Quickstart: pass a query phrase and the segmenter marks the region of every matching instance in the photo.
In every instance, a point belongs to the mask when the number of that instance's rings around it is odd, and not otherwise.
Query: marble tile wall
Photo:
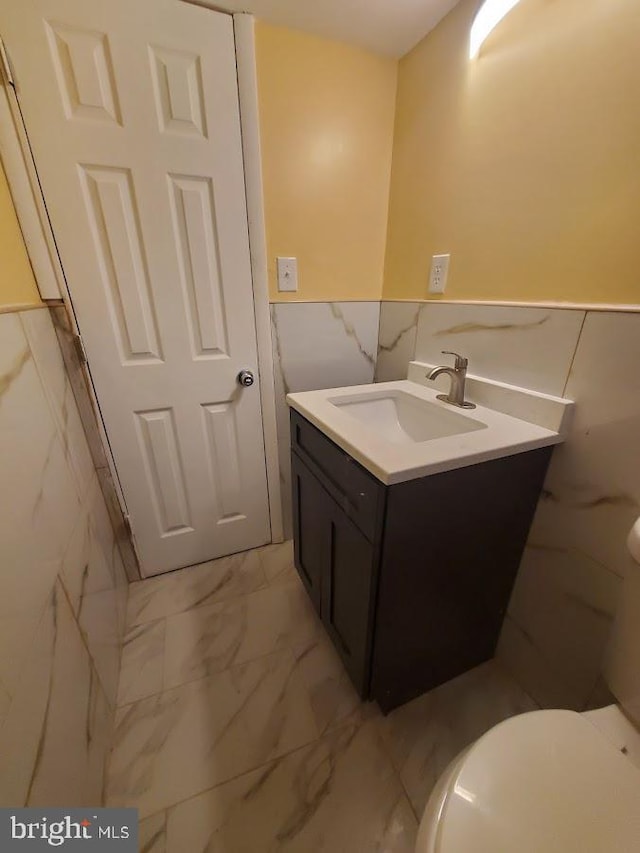
[[[0,802],[4,805],[100,805],[103,798],[104,765],[110,742],[126,613],[127,583],[122,561],[48,310],[44,309],[0,315],[0,585]]]
[[[278,443],[285,537],[291,538],[291,498],[289,416],[285,400],[286,394],[291,392],[369,383],[374,379],[378,335],[380,302],[323,302],[319,303],[280,303],[271,305],[271,314]]]
[[[455,350],[470,358],[470,372],[575,400],[578,405],[568,442],[556,449],[523,557],[497,653],[501,661],[541,706],[561,706],[579,709],[607,701],[600,675],[603,655],[629,557],[625,547],[626,534],[640,511],[640,375],[635,367],[640,361],[640,313],[607,312],[422,303],[382,303],[376,380],[404,379],[410,358],[443,364],[442,350]],[[439,387],[446,387],[445,377],[438,380]]]
[[[590,707],[599,688],[600,667],[623,578],[631,560],[625,545],[628,530],[640,513],[640,376],[635,366],[640,362],[640,314],[588,312],[564,392],[577,403],[573,426],[568,441],[554,453],[510,605],[509,617],[497,652],[513,674],[526,673],[531,690],[543,705],[560,703],[575,708]]]
[[[418,303],[406,302],[382,302],[380,310],[379,335],[375,375],[375,382],[399,380],[407,378],[408,363],[414,359],[418,321],[422,305]]]
[[[416,341],[416,358],[431,364],[451,363],[451,356],[443,356],[442,350],[459,352],[469,358],[469,372],[510,384],[520,385],[538,391],[555,395],[562,394],[585,315],[584,311],[570,310],[442,304],[444,305],[425,305],[421,308]]]
[[[506,383],[516,384],[549,394],[562,394],[585,315],[585,311],[424,303],[404,303],[382,302],[381,309],[376,382],[406,378],[408,362],[414,358],[432,364],[450,363],[452,358],[441,354],[443,350],[459,352],[470,360],[469,372]]]

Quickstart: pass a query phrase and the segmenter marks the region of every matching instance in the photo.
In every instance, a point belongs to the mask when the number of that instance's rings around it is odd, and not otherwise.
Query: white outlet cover
[[[294,292],[298,290],[297,269],[297,259],[294,257],[277,257],[277,267],[278,289],[281,292]]]
[[[430,293],[444,293],[446,286],[450,258],[450,254],[439,254],[432,257],[428,289]]]

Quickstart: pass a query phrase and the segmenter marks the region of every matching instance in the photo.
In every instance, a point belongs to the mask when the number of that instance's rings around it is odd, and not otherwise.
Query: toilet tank
[[[611,639],[605,663],[604,674],[612,693],[616,696],[619,704],[636,725],[640,727],[640,565],[630,558],[628,571],[622,586],[620,601],[614,622]]]

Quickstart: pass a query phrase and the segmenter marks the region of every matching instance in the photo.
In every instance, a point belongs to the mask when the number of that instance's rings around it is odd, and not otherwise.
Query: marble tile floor
[[[108,804],[139,807],[141,820],[141,850],[149,853],[282,851],[356,853],[412,851],[419,818],[437,777],[456,754],[496,722],[537,705],[492,661],[382,717],[376,705],[359,701],[298,580],[289,541],[132,585],[108,784]]]

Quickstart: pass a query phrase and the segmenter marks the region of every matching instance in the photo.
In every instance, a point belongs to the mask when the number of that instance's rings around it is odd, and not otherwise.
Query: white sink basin
[[[487,428],[487,425],[454,410],[449,410],[402,390],[363,393],[345,397],[327,397],[329,402],[377,433],[382,438],[394,444],[419,443],[439,438],[467,433]]]
[[[573,402],[467,375],[468,398],[477,405],[474,410],[462,410],[437,399],[438,388],[424,378],[433,365],[413,361],[409,367],[410,379],[381,383],[294,393],[287,396],[287,403],[307,419],[381,481],[389,485],[561,442],[569,424]]]

